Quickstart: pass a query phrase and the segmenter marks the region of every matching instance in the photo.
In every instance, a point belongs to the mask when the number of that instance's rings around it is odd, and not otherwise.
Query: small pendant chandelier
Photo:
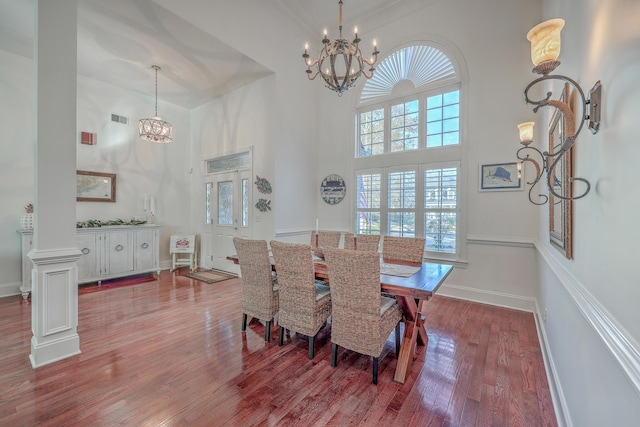
[[[359,45],[361,40],[358,36],[357,27],[355,31],[355,36],[352,43],[342,37],[342,11],[343,1],[339,0],[339,37],[331,43],[325,28],[324,36],[322,41],[323,47],[317,59],[311,62],[307,44],[303,56],[307,68],[306,72],[309,80],[314,80],[316,76],[321,75],[327,87],[342,96],[343,92],[354,86],[359,77],[363,75],[368,79],[373,78],[374,66],[377,60],[378,50],[374,39],[373,44],[373,51],[371,59],[363,58]]]
[[[141,139],[152,142],[161,143],[168,143],[173,141],[172,132],[172,125],[158,117],[157,108],[157,73],[161,68],[155,64],[151,66],[155,71],[155,114],[153,117],[140,119],[139,124],[139,135]]]

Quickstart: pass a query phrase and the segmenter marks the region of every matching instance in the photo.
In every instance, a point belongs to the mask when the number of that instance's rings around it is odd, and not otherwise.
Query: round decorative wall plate
[[[321,182],[321,197],[327,204],[334,205],[340,202],[344,197],[346,193],[346,187],[345,183],[343,179],[340,175],[333,174],[328,176]]]

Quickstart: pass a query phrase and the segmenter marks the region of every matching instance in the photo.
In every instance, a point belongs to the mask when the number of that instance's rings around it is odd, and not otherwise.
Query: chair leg
[[[308,354],[310,360],[311,358],[311,361],[314,357],[315,351],[314,353],[315,340],[315,336],[310,336],[309,339],[309,345]]]
[[[337,365],[337,359],[338,345],[334,343],[332,343],[332,348],[331,365],[332,367],[336,367]]]
[[[283,346],[284,342],[285,330],[282,326],[280,326],[279,331],[279,340],[278,344],[279,346]]]
[[[378,383],[378,357],[373,357],[373,365],[372,363],[373,376],[372,383],[375,385],[379,384]]]
[[[270,341],[271,331],[271,321],[266,321],[265,328],[265,341],[268,342]]]
[[[244,332],[246,331],[247,321],[247,314],[243,313],[242,326],[242,332]]]
[[[397,323],[395,330],[395,348],[396,360],[399,356],[400,346],[400,322]]]

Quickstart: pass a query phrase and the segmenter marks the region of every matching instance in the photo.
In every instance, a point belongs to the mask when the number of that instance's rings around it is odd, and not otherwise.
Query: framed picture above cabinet
[[[116,202],[116,174],[108,173],[94,172],[78,170],[76,175],[77,181],[77,201],[90,202]]]

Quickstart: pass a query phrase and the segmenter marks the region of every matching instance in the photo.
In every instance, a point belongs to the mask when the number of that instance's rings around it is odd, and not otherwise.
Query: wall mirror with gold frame
[[[572,259],[572,217],[573,201],[562,199],[549,194],[549,235],[551,244],[564,254],[568,259]],[[572,175],[572,164],[573,146],[557,164],[554,171],[553,188],[556,193],[566,197],[572,197],[572,183],[569,179]],[[550,121],[549,128],[549,149],[551,153],[558,151],[564,141],[566,129],[565,117],[560,110],[556,109]],[[567,83],[559,100],[570,105],[570,85]]]

